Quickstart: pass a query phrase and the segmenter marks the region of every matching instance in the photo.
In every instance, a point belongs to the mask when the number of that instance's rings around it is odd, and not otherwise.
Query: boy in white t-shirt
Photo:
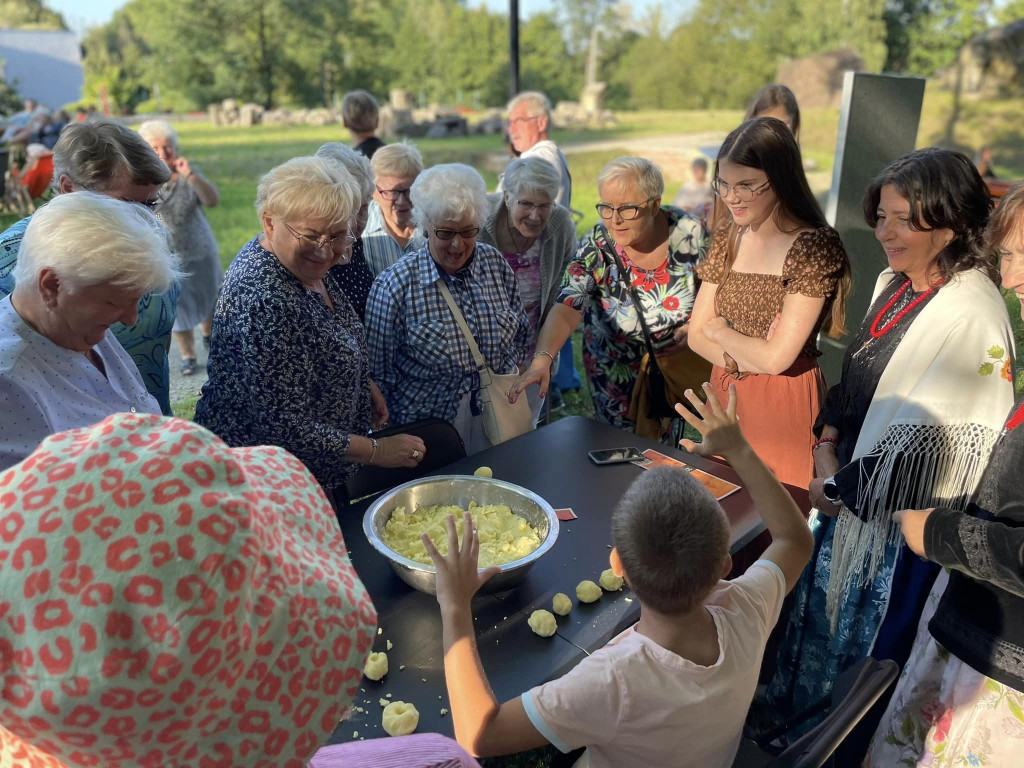
[[[649,469],[629,488],[613,514],[611,566],[629,585],[641,603],[640,620],[562,677],[535,688],[499,706],[486,679],[477,652],[470,606],[471,596],[497,569],[477,570],[478,544],[468,513],[464,519],[465,536],[459,548],[453,517],[448,519],[449,551],[442,557],[425,535],[423,540],[437,567],[437,598],[442,610],[446,674],[456,739],[476,756],[496,756],[552,744],[564,753],[585,746],[576,767],[637,766],[731,766],[739,744],[743,722],[754,693],[764,648],[786,596],[812,555],[813,539],[797,506],[742,436],[735,416],[736,392],[730,385],[729,405],[724,411],[712,394],[704,404],[692,391],[686,392],[701,418],[677,405],[679,414],[702,433],[703,442],[682,441],[682,446],[699,455],[721,455],[729,461],[756,502],[773,540],[763,556],[736,580],[721,580],[731,570],[728,521],[715,499],[682,468]]]

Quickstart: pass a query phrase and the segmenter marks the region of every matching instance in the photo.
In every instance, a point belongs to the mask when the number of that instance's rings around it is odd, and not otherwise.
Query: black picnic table
[[[562,522],[555,546],[534,564],[524,582],[513,590],[474,597],[473,610],[477,641],[483,667],[499,702],[515,697],[535,686],[562,675],[639,618],[639,604],[627,587],[619,592],[604,592],[597,602],[583,605],[575,599],[575,586],[584,579],[596,580],[609,565],[611,513],[620,496],[644,469],[632,464],[596,465],[588,457],[589,450],[635,446],[643,450],[651,448],[738,485],[737,474],[726,465],[690,454],[582,417],[569,417],[448,465],[434,474],[471,474],[480,466],[490,466],[494,477],[535,491],[555,508],[572,507],[578,519]],[[369,545],[362,530],[362,519],[373,498],[340,510],[341,527],[352,563],[374,602],[381,630],[374,640],[373,651],[387,651],[389,672],[379,683],[363,678],[347,719],[337,726],[328,744],[387,736],[381,725],[382,700],[412,702],[421,714],[417,731],[453,735],[447,692],[444,678],[441,618],[435,597],[415,590],[400,580],[386,560]],[[731,526],[731,551],[735,557],[766,529],[748,492],[742,488],[721,501]],[[569,616],[556,616],[559,631],[546,639],[533,633],[526,622],[534,609],[549,609],[556,592],[565,592],[574,602]],[[802,510],[809,509],[806,490],[786,486]]]

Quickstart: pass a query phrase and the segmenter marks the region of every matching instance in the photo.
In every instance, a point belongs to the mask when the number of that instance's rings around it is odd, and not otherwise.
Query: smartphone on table
[[[590,459],[596,464],[600,465],[631,462],[641,460],[645,458],[639,448],[633,447],[622,447],[624,448],[594,450],[589,452]]]

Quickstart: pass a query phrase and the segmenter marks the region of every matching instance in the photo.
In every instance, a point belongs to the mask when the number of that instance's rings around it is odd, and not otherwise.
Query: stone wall
[[[954,63],[940,74],[940,82],[944,87],[958,90],[964,94],[981,98],[1016,97],[1024,95],[1024,18],[1007,25],[991,29],[974,36],[961,48]]]

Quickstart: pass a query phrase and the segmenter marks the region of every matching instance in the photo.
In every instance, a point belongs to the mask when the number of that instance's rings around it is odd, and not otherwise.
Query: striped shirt
[[[480,390],[480,381],[470,348],[435,283],[441,275],[445,280],[490,369],[499,374],[512,373],[517,365],[524,363],[534,333],[522,305],[515,275],[499,252],[491,246],[477,243],[471,261],[453,276],[439,269],[425,246],[380,274],[372,287],[367,306],[366,319],[372,377],[386,398],[392,423],[402,424],[433,416],[453,423],[463,395]],[[474,414],[479,412],[479,402],[474,402]]]
[[[363,248],[366,262],[375,277],[397,262],[405,255],[426,247],[426,241],[421,232],[417,229],[405,247],[400,246],[387,228],[382,211],[375,199],[370,203],[367,224],[362,235]]]

